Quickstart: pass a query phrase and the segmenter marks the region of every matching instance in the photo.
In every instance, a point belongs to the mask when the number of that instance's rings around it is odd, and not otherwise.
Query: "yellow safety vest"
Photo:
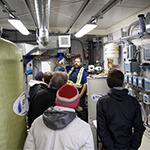
[[[84,69],[82,66],[79,71],[77,76],[76,83],[75,83],[68,79],[67,84],[69,84],[75,86],[77,88],[82,88],[83,85],[81,83],[82,78]],[[70,76],[70,75],[73,71],[74,70],[74,66],[73,66],[68,73],[68,76]]]

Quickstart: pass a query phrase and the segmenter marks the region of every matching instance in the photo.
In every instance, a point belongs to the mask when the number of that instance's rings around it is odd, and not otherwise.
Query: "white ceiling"
[[[128,25],[136,20],[138,20],[137,14],[144,12],[145,10],[150,11],[150,0],[123,0],[122,3],[119,3],[112,8],[105,14],[104,13],[103,19],[98,19],[98,27],[90,33],[93,34],[103,34],[107,32],[105,31],[110,31],[109,29],[117,25],[124,27]],[[50,17],[50,21],[49,28],[50,32],[52,31],[56,32],[65,33],[68,29],[84,1],[85,0],[51,0]],[[72,33],[76,32],[85,24],[91,19],[91,17],[95,15],[109,0],[91,0],[85,9],[75,23],[71,29],[70,33]],[[25,26],[29,29],[35,30],[35,26],[33,22],[32,18],[26,5],[24,0],[4,0],[10,5],[11,9],[16,11],[16,16],[23,22]],[[15,29],[8,23],[7,18],[8,20],[8,14],[3,12],[3,9],[0,5],[0,26],[4,28],[5,29]],[[36,19],[34,4],[34,0],[30,0],[30,3],[35,16]],[[102,31],[100,32],[97,31]]]

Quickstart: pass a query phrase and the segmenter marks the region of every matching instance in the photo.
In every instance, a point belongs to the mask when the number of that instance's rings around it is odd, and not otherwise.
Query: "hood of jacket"
[[[123,87],[115,87],[111,89],[108,93],[109,96],[117,100],[118,100],[122,101],[127,99],[128,95],[128,90]]]
[[[48,84],[42,81],[34,80],[30,80],[29,82],[29,86],[32,87],[37,84],[44,84],[48,86]]]
[[[43,121],[45,125],[49,128],[53,130],[63,129],[64,128],[76,118],[76,113],[74,109],[68,108],[57,106],[53,107],[49,107],[43,114]]]

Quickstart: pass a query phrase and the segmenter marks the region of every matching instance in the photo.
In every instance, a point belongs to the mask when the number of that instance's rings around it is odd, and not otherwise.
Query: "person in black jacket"
[[[51,81],[50,82],[50,86],[46,88],[38,90],[31,103],[29,108],[28,117],[29,127],[31,127],[32,122],[38,117],[43,114],[43,113],[47,108],[51,106],[55,106],[55,102],[56,94],[57,90],[66,83],[68,79],[68,75],[64,72],[55,72],[52,77]]]
[[[116,69],[111,69],[108,74],[107,81],[108,87],[109,85],[110,90],[107,95],[104,96],[99,99],[97,103],[97,128],[98,134],[102,142],[103,148],[107,150],[129,150],[129,149],[133,150],[137,150],[140,146],[142,138],[143,133],[145,129],[143,125],[140,107],[140,105],[135,97],[128,95],[128,90],[123,87],[122,86],[124,78],[123,74],[120,70]]]
[[[41,88],[41,86],[47,86],[47,85],[44,81],[43,73],[44,72],[40,71],[36,73],[35,76],[35,80],[30,80],[29,83],[30,88],[29,91],[29,98],[30,96],[29,102],[31,102],[37,91],[37,90]]]
[[[30,98],[30,101],[28,102],[31,102],[35,95],[38,90],[46,88],[48,86],[54,72],[49,71],[45,72],[44,71],[44,75],[43,72],[39,71],[40,72],[37,72],[35,76],[35,80],[30,80],[29,84],[30,86],[29,94]]]

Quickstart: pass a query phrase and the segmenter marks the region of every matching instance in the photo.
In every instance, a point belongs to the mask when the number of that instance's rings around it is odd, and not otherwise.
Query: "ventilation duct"
[[[58,36],[49,36],[49,41],[47,45],[45,46],[43,46],[43,45],[39,43],[39,49],[42,50],[47,50],[58,49],[63,48],[61,49],[65,48],[63,49],[68,48],[72,45],[71,44],[70,35],[62,35]]]
[[[50,9],[50,4],[51,0],[34,0],[35,4],[36,15],[38,23],[39,31],[39,36],[38,40],[40,44],[41,43],[44,46],[48,45],[49,41],[49,25]]]

